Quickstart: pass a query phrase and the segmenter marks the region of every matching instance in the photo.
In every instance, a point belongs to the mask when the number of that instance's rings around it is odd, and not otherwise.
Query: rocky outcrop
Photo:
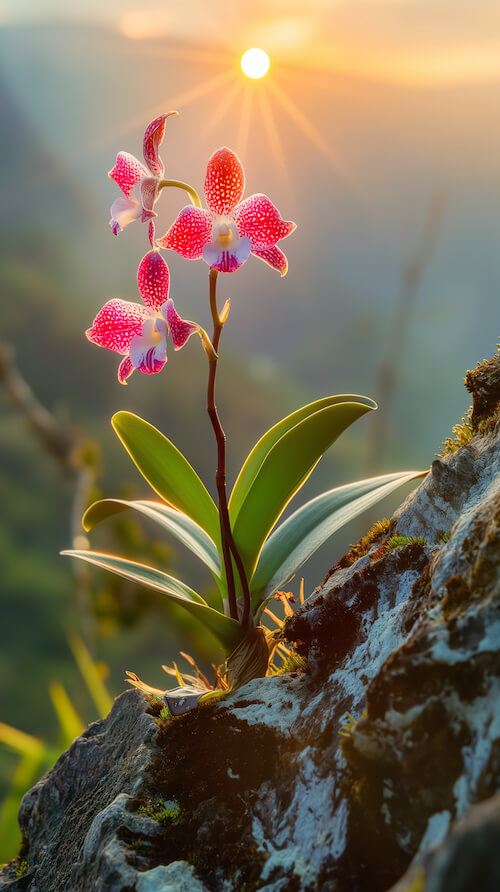
[[[225,699],[167,721],[136,691],[123,693],[106,720],[92,725],[23,801],[20,816],[27,870],[21,877],[18,862],[3,870],[0,889],[132,892],[229,890],[277,892],[468,892],[473,888],[496,892],[500,887],[500,421],[496,413],[500,394],[493,383],[500,364],[496,360],[468,375],[468,386],[480,381],[481,395],[474,423],[477,434],[465,445],[434,461],[430,473],[394,515],[389,528],[378,527],[361,558],[340,560],[312,599],[287,622],[286,637],[307,662],[307,671],[253,680]]]
[[[471,808],[464,817],[454,825],[443,843],[425,850],[416,857],[410,869],[401,880],[389,892],[418,892],[429,888],[434,892],[471,892],[471,890],[493,890],[500,889],[500,859],[496,854],[500,849],[500,793],[488,800]]]

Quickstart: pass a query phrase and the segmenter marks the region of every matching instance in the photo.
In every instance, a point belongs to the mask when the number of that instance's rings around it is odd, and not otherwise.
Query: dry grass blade
[[[136,674],[126,669],[126,680],[132,685],[143,693],[154,697],[163,701],[163,697],[164,691],[146,684],[140,680]]]
[[[212,687],[204,674],[199,668],[194,659],[189,655],[181,651],[180,653],[183,658],[194,668],[196,675],[198,679],[209,691]]]

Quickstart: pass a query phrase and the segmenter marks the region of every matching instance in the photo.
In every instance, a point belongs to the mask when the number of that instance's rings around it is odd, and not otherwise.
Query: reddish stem
[[[231,617],[238,619],[233,568],[231,557],[232,553],[242,585],[244,600],[244,606],[241,621],[242,625],[246,626],[249,620],[251,603],[248,582],[241,557],[233,539],[228,510],[226,487],[226,438],[220,421],[215,403],[215,385],[218,357],[209,358],[209,372],[207,394],[207,408],[217,442],[217,460],[216,483],[218,495],[222,550],[227,582],[229,609]],[[217,355],[223,324],[218,313],[216,295],[216,286],[218,271],[211,268],[209,274],[210,304],[213,322],[212,344]]]

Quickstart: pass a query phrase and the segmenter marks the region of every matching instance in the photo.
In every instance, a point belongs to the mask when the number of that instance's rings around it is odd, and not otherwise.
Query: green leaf
[[[16,752],[34,758],[38,758],[43,752],[45,745],[43,741],[13,727],[0,722],[0,742]]]
[[[253,608],[254,613],[261,602],[271,595],[335,532],[355,517],[402,485],[425,475],[428,471],[405,471],[370,478],[335,488],[316,497],[294,512],[268,539],[264,545],[251,584]]]
[[[21,840],[17,818],[21,801],[26,792],[54,763],[61,753],[43,741],[17,729],[0,722],[0,743],[22,756],[10,778],[10,785],[0,806],[0,864],[14,857],[19,848]]]
[[[19,850],[22,841],[18,821],[18,814],[22,799],[25,794],[48,768],[53,764],[59,754],[54,752],[41,743],[40,753],[25,753],[20,760],[11,778],[10,786],[0,806],[0,863],[11,860]]]
[[[218,510],[213,500],[195,471],[179,450],[162,434],[153,426],[134,414],[122,411],[114,415],[112,419],[113,428],[141,473],[156,492],[170,505],[185,513],[207,532],[217,544],[220,538]]]
[[[109,712],[113,704],[113,700],[109,693],[99,672],[95,662],[82,639],[79,635],[73,634],[68,636],[68,642],[77,665],[88,692],[94,703],[101,718],[105,718]]]
[[[313,402],[302,407],[283,419],[271,428],[262,436],[249,454],[235,482],[229,502],[231,518],[235,520],[239,512],[251,486],[263,462],[270,451],[282,436],[297,424],[320,410],[339,403],[362,400],[366,400],[371,408],[376,408],[376,404],[368,398],[350,394],[329,396]]]
[[[233,535],[249,576],[253,573],[263,543],[286,506],[308,477],[323,454],[351,423],[377,406],[367,398],[365,404],[354,398],[349,401],[337,402],[308,415],[287,430],[270,448],[252,479],[238,512],[231,515]]]
[[[108,570],[142,585],[160,592],[181,606],[209,629],[225,648],[231,652],[243,636],[243,629],[238,622],[211,608],[201,596],[178,579],[154,568],[116,556],[81,550],[66,550],[61,554],[81,559],[99,567]]]
[[[216,577],[220,578],[220,558],[214,542],[197,523],[185,514],[163,503],[143,500],[133,501],[118,499],[106,499],[94,503],[86,512],[82,521],[85,530],[89,531],[96,525],[109,517],[128,509],[133,509],[156,522],[174,536],[201,559]]]
[[[49,685],[49,694],[59,721],[61,736],[61,740],[64,748],[68,748],[76,737],[80,736],[84,730],[85,726],[75,709],[62,683],[57,680],[53,680]]]

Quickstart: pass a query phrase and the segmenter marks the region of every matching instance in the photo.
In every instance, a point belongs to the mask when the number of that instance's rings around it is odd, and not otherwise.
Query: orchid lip
[[[153,313],[144,323],[141,334],[134,337],[130,345],[130,358],[134,367],[149,374],[159,372],[166,360],[166,341],[168,330],[167,322],[159,315]]]
[[[212,235],[212,243],[222,250],[227,250],[232,246],[238,243],[240,238],[237,227],[232,221],[227,218],[219,218],[216,222],[213,228]]]
[[[204,260],[213,268],[217,269],[222,272],[233,272],[241,266],[249,256],[251,249],[250,239],[245,236],[237,236],[230,244],[229,248],[220,243],[219,239],[208,242],[204,245],[202,255]]]

